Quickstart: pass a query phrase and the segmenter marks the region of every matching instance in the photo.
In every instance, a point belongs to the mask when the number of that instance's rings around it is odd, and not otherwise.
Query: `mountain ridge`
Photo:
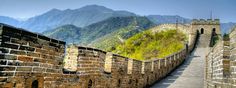
[[[11,25],[29,30],[29,31],[41,33],[45,31],[59,27],[68,24],[72,24],[78,27],[84,27],[89,25],[95,23],[105,20],[111,17],[118,17],[135,16],[139,16],[137,14],[123,10],[113,10],[109,8],[103,6],[95,5],[89,5],[76,9],[68,9],[62,10],[56,9],[52,9],[40,15],[35,16],[28,19],[24,21],[20,21],[13,18],[4,16],[0,16],[0,22]],[[184,22],[185,23],[190,23],[191,19],[183,17],[176,15],[147,15],[146,17],[153,22],[158,25],[158,24],[171,23],[176,23],[176,18],[178,18],[178,22],[180,23]],[[232,23],[228,22],[230,23],[221,23],[222,34],[227,33],[231,30],[229,29],[236,23]]]
[[[129,16],[131,17],[112,17],[100,22],[92,24],[83,28],[79,28],[73,25],[73,27],[71,27],[71,25],[65,25],[49,31],[43,32],[45,35],[51,37],[62,40],[65,36],[63,35],[66,35],[68,40],[64,40],[66,41],[70,41],[67,43],[72,43],[72,40],[70,39],[74,39],[73,43],[84,45],[88,45],[94,41],[98,39],[102,38],[107,35],[110,37],[111,37],[115,35],[117,34],[113,32],[121,31],[126,31],[124,32],[120,32],[124,38],[127,38],[133,35],[154,25],[154,24],[145,17]],[[70,32],[66,32],[64,33],[66,34],[60,33],[65,31],[62,30],[65,30],[68,29],[67,31],[72,31]],[[70,26],[71,29],[66,28],[64,27]],[[71,33],[79,33],[76,35]],[[69,34],[73,35],[75,36],[68,36]],[[110,35],[108,34],[114,34],[114,35]],[[103,41],[99,41],[97,43],[101,42]],[[124,28],[128,28],[126,29],[124,30]],[[136,27],[139,26],[138,28]],[[77,29],[79,30],[76,30]],[[63,36],[60,36],[61,35]]]

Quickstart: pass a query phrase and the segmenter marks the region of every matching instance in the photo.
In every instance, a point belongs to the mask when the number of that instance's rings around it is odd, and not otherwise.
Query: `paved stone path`
[[[151,88],[203,88],[204,82],[204,61],[205,57],[208,52],[208,50],[207,48],[197,47],[192,53],[180,67],[178,68],[164,79],[157,83],[152,86]]]

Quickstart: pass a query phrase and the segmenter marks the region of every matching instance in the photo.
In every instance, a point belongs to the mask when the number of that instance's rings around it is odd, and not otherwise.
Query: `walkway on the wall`
[[[157,83],[152,86],[151,88],[203,88],[204,82],[204,59],[206,55],[208,52],[207,48],[199,47],[200,45],[201,47],[201,43],[200,43],[196,46],[198,46],[191,54],[181,66],[179,67],[173,72],[164,79]],[[201,37],[200,40],[201,42]]]

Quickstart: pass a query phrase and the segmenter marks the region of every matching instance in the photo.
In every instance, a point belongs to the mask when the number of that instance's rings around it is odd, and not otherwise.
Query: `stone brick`
[[[16,56],[12,55],[4,54],[0,54],[0,59],[5,59],[12,60],[16,60],[18,58]]]
[[[42,53],[44,54],[48,52],[48,51],[43,49],[37,48],[35,52]]]
[[[43,46],[40,47],[45,48],[43,47],[48,46],[49,42],[49,41],[42,40],[38,40],[38,43]]]
[[[60,48],[60,46],[58,44],[50,42],[49,45],[50,46]]]
[[[32,67],[17,67],[16,71],[32,71]]]
[[[22,71],[24,72],[16,72],[15,75],[18,76],[26,76],[31,77],[31,73],[30,72],[26,72]]]
[[[22,55],[26,55],[26,52],[24,51],[16,50],[12,50],[11,49],[10,54]]]
[[[38,67],[34,67],[33,70],[34,71],[42,72],[46,70],[43,68]]]
[[[30,42],[29,41],[29,46],[35,47],[38,48],[42,48],[43,45],[42,45],[37,42],[38,43]]]
[[[19,62],[13,61],[8,61],[7,65],[12,66],[18,66],[19,64]]]
[[[3,71],[14,71],[15,69],[15,67],[0,67],[0,70]]]
[[[6,65],[7,61],[5,60],[0,60],[0,65]]]
[[[19,46],[15,44],[2,43],[1,46],[2,47],[14,49],[18,49]]]
[[[21,39],[25,41],[29,41],[36,42],[37,40],[37,38],[36,37],[32,37],[27,35],[23,35]]]
[[[0,77],[14,76],[13,75],[15,74],[12,72],[0,72]],[[1,69],[1,68],[0,67],[0,69]]]
[[[20,49],[21,50],[34,51],[36,49],[31,47],[25,46],[20,46],[19,50]]]
[[[36,58],[35,57],[33,61],[35,62],[39,62],[44,63],[46,62],[45,59]]]
[[[15,43],[17,44],[26,45],[27,43],[27,41],[21,40],[22,39],[11,38],[11,43]]]
[[[40,54],[38,53],[31,52],[27,52],[27,56],[38,57],[40,57]]]
[[[54,73],[58,72],[54,69],[46,69],[46,72]]]
[[[39,63],[28,62],[24,62],[22,63],[18,63],[18,66],[39,66]]]
[[[9,49],[5,48],[0,48],[0,53],[9,53]]]
[[[18,58],[17,56],[18,60],[26,62],[33,62],[33,58],[32,57],[22,56],[18,56]]]
[[[21,34],[19,34],[20,32],[7,31],[10,29],[6,29],[4,30],[3,31],[3,35],[6,36],[7,36],[20,39],[21,38]]]

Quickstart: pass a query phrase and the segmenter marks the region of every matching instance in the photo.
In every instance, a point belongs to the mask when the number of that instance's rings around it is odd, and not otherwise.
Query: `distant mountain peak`
[[[61,10],[54,8],[49,11],[47,12],[61,12]]]
[[[104,8],[109,9],[104,6],[97,5],[93,4],[95,5],[87,5],[81,8]]]
[[[105,11],[114,11],[111,9],[107,8],[103,6],[95,5],[87,5],[85,6],[80,8],[77,10],[84,11],[92,11],[90,10],[94,11],[97,10],[102,11],[100,10]]]

